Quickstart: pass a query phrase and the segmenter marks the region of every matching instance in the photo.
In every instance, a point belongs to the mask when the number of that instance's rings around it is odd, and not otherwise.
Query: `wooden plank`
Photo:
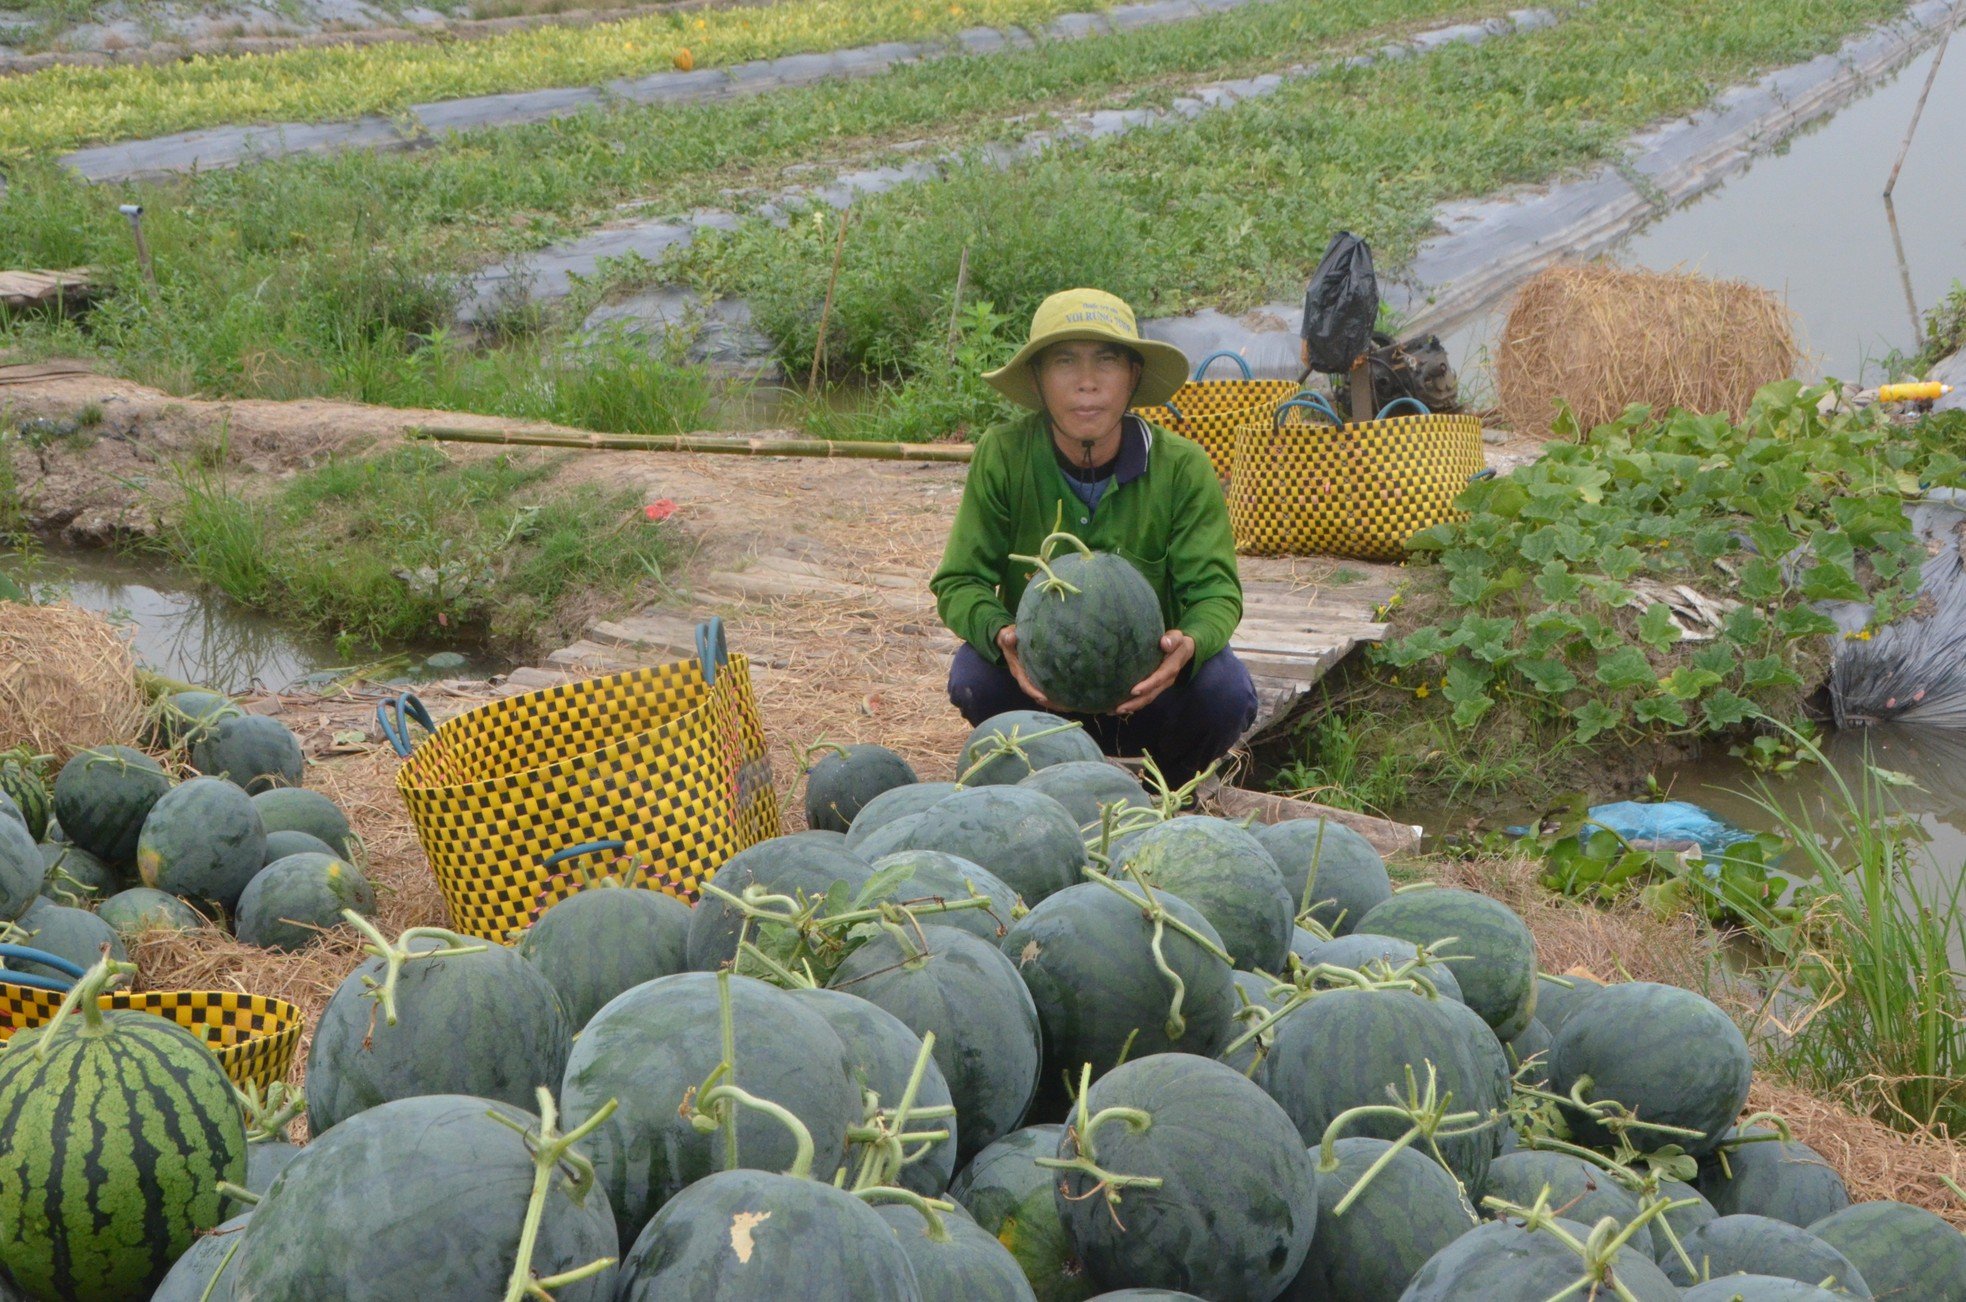
[[[602,645],[663,653],[666,658],[692,656],[696,653],[695,622],[680,617],[649,613],[618,621],[598,621],[589,627],[585,635],[588,640]]]
[[[547,657],[548,665],[570,668],[593,669],[605,674],[641,667],[646,662],[621,648],[603,646],[593,642],[583,640],[553,652]]]
[[[774,573],[766,570],[716,571],[707,576],[703,586],[709,590],[734,594],[744,598],[763,600],[813,598],[855,601],[864,604],[885,605],[904,610],[917,611],[932,608],[934,602],[926,596],[863,587],[830,579]]]
[[[1201,798],[1220,807],[1229,817],[1253,816],[1263,823],[1270,824],[1305,818],[1323,818],[1358,832],[1383,856],[1407,855],[1417,849],[1425,829],[1351,811],[1338,809],[1306,801],[1209,782],[1198,792]]]
[[[79,303],[92,297],[100,287],[92,280],[90,268],[83,267],[59,271],[37,270],[0,270],[0,303],[11,309],[19,310],[52,306],[60,302]]]

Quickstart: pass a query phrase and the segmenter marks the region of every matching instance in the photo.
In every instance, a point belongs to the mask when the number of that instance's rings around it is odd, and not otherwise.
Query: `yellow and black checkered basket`
[[[1219,479],[1230,481],[1237,428],[1258,413],[1266,413],[1298,391],[1299,386],[1291,380],[1254,379],[1246,361],[1236,353],[1224,351],[1208,355],[1195,369],[1193,377],[1160,406],[1135,409],[1135,414],[1198,443],[1208,454]],[[1242,371],[1238,379],[1206,379],[1203,374],[1213,362],[1227,357]]]
[[[1318,554],[1378,561],[1400,560],[1413,534],[1459,516],[1452,503],[1483,470],[1480,421],[1472,415],[1433,414],[1414,399],[1402,398],[1382,409],[1377,420],[1346,424],[1321,399],[1313,396],[1290,400],[1238,426],[1233,475],[1227,495],[1237,551],[1258,556]],[[1411,414],[1389,414],[1404,404],[1419,409]],[[1288,419],[1294,409],[1304,414],[1302,419]]]
[[[719,620],[698,627],[698,657],[552,687],[490,703],[433,727],[418,701],[406,696],[378,712],[386,734],[407,759],[396,781],[448,906],[456,931],[508,943],[546,908],[582,888],[582,881],[547,862],[559,852],[595,842],[615,842],[644,868],[631,882],[693,902],[700,883],[735,852],[781,833],[778,805],[746,657],[729,655]],[[406,719],[415,718],[432,734],[412,749]]]
[[[302,1030],[302,1016],[298,1007],[281,999],[226,991],[110,991],[100,996],[97,1003],[105,1010],[137,1010],[163,1016],[196,1035],[213,1050],[231,1081],[242,1087],[255,1085],[264,1090],[285,1079],[291,1069]],[[0,979],[0,1043],[19,1031],[43,1025],[54,1016],[66,992]]]

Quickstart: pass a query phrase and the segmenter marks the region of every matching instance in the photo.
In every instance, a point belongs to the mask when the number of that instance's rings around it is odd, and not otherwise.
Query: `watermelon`
[[[1091,1302],[1205,1302],[1205,1300],[1182,1291],[1154,1288],[1129,1288],[1098,1294]]]
[[[1165,657],[1159,643],[1166,630],[1157,592],[1132,563],[1116,553],[1095,552],[1070,533],[1056,532],[1045,538],[1036,556],[1010,558],[1034,566],[1043,575],[1027,584],[1015,613],[1017,649],[1025,673],[1046,699],[1070,713],[1106,714],[1131,697],[1135,686],[1152,675]]]
[[[883,823],[851,846],[851,851],[869,862],[914,850],[917,831],[927,822],[927,811],[903,815]]]
[[[233,1298],[230,1265],[250,1216],[249,1212],[234,1216],[207,1233],[200,1235],[186,1252],[178,1258],[150,1298],[150,1302],[229,1302]]]
[[[1606,987],[1572,1010],[1552,1046],[1550,1064],[1551,1091],[1567,1098],[1582,1078],[1590,1078],[1585,1101],[1615,1100],[1646,1122],[1698,1131],[1699,1138],[1639,1128],[1628,1131],[1627,1140],[1643,1152],[1672,1144],[1698,1157],[1714,1149],[1745,1103],[1751,1076],[1750,1054],[1741,1032],[1722,1010],[1695,992],[1653,983],[1635,982]],[[1594,1118],[1567,1106],[1565,1116],[1577,1141],[1591,1147],[1610,1146],[1615,1137]]]
[[[925,925],[905,930],[906,940],[888,932],[862,943],[837,969],[829,988],[862,998],[889,1012],[918,1035],[935,1034],[934,1055],[959,1114],[958,1161],[964,1161],[1020,1124],[1037,1088],[1042,1048],[1037,1009],[1017,970],[995,944],[949,926]]]
[[[281,1171],[305,1150],[301,1147],[280,1139],[249,1140],[247,1172],[243,1185],[249,1191],[263,1196]]]
[[[1194,908],[1174,895],[1152,893],[1152,914],[1141,905],[1137,886],[1122,892],[1092,881],[1056,893],[1014,924],[1001,945],[1031,991],[1042,1029],[1044,1090],[1052,1095],[1077,1082],[1081,1066],[1090,1063],[1096,1075],[1112,1068],[1123,1058],[1177,1051],[1213,1058],[1237,1034],[1235,1016],[1240,1002],[1213,928]],[[1160,915],[1205,938],[1205,945],[1166,921],[1161,923],[1160,954],[1181,983],[1177,1016],[1175,987],[1164,974],[1152,948]]]
[[[846,849],[857,851],[866,838],[880,828],[900,818],[925,811],[944,798],[960,789],[953,782],[929,782],[891,789],[874,798],[856,816],[846,834]]]
[[[206,901],[229,913],[235,911],[248,884],[265,864],[265,833],[258,810],[239,787],[216,777],[199,777],[186,782],[160,798],[144,822],[136,859],[144,884],[174,894]]]
[[[732,1081],[744,1090],[787,1108],[804,1123],[816,1145],[816,1171],[829,1180],[845,1160],[848,1127],[862,1120],[862,1101],[840,1039],[814,1007],[752,978],[688,972],[640,984],[613,999],[587,1023],[567,1060],[560,1097],[569,1129],[582,1124],[612,1098],[620,1105],[585,1144],[624,1236],[638,1231],[668,1200],[724,1164],[724,1135],[699,1133],[679,1110],[721,1060],[718,981],[728,980],[737,1055]],[[738,1115],[739,1156],[743,1165],[782,1170],[794,1159],[795,1142],[777,1121],[746,1109]]]
[[[1474,1299],[1538,1301],[1556,1296],[1605,1299],[1613,1296],[1613,1283],[1636,1302],[1677,1302],[1681,1294],[1656,1265],[1628,1244],[1601,1266],[1601,1275],[1594,1280],[1582,1256],[1548,1229],[1529,1230],[1518,1220],[1497,1220],[1486,1223],[1444,1247],[1422,1267],[1403,1296],[1403,1302],[1470,1302]],[[1581,1243],[1590,1235],[1590,1226],[1561,1218],[1556,1226]]]
[[[1021,779],[1016,785],[1050,796],[1064,806],[1083,831],[1100,826],[1104,807],[1115,804],[1130,808],[1152,808],[1152,803],[1140,782],[1124,769],[1103,760],[1078,760],[1052,765],[1036,771]]]
[[[1834,1247],[1803,1229],[1766,1217],[1739,1214],[1718,1217],[1685,1236],[1683,1247],[1686,1255],[1712,1279],[1735,1274],[1768,1275],[1838,1289],[1865,1299],[1873,1296],[1867,1282],[1853,1263]],[[1697,1282],[1676,1254],[1668,1254],[1660,1264],[1668,1277],[1683,1288]]]
[[[1270,977],[1238,970],[1231,975],[1239,995],[1229,1047],[1220,1055],[1221,1061],[1251,1079],[1261,1087],[1267,1088],[1267,1064],[1274,1038],[1273,1033],[1267,1029],[1240,1045],[1246,1033],[1258,1027],[1269,1012],[1282,1004],[1287,996],[1280,997],[1272,994],[1278,983]]]
[[[1038,1158],[1054,1158],[1064,1133],[1064,1125],[1035,1125],[1014,1131],[985,1148],[954,1178],[948,1196],[966,1209],[980,1227],[1009,1249],[1041,1302],[1084,1302],[1094,1292],[1084,1266],[1074,1255],[1052,1192],[1058,1178],[1053,1171],[1035,1165]]]
[[[134,864],[140,832],[152,808],[172,785],[170,777],[157,762],[141,752],[126,747],[102,746],[79,751],[64,765],[55,782],[55,812],[65,836],[114,868],[125,868]]]
[[[317,1135],[357,1114],[391,1100],[422,1095],[465,1094],[518,1106],[518,1101],[559,1080],[567,1057],[571,1032],[551,984],[516,953],[494,943],[422,927],[384,948],[371,947],[371,955],[342,981],[319,1018],[307,1060],[306,1093],[310,1133]],[[393,1025],[377,997],[391,962],[400,964]],[[461,947],[472,952],[434,956],[432,951]]]
[[[264,948],[290,951],[300,949],[320,939],[323,933],[341,925],[344,909],[372,918],[376,907],[376,896],[365,875],[357,867],[331,854],[303,853],[286,857],[267,866],[250,879],[238,901],[235,931],[241,941]]]
[[[219,1182],[244,1178],[247,1144],[234,1089],[213,1052],[191,1032],[149,1012],[100,1010],[96,1000],[112,975],[135,971],[131,966],[97,963],[74,991],[71,1010],[41,1027],[19,1031],[0,1056],[0,1264],[30,1297],[100,1300],[147,1296],[197,1236],[225,1219]]]
[[[892,789],[914,785],[919,781],[912,767],[898,754],[882,745],[864,744],[844,747],[825,743],[808,753],[807,785],[804,804],[808,828],[845,833],[863,808],[876,797]],[[828,752],[814,763],[810,757],[823,749]]]
[[[693,911],[681,901],[659,891],[602,885],[582,891],[552,906],[525,933],[517,946],[519,954],[543,974],[556,991],[571,1025],[576,1032],[609,1000],[637,984],[686,970],[686,946]]]
[[[875,1209],[894,1233],[911,1267],[924,1302],[1035,1302],[1035,1293],[1015,1257],[1003,1245],[963,1213],[941,1214],[932,1222],[913,1206],[882,1204]]]
[[[269,864],[295,854],[312,853],[341,857],[342,852],[335,849],[326,842],[308,833],[289,830],[266,833],[266,849],[264,853],[264,863]]]
[[[710,877],[710,884],[739,897],[754,882],[772,893],[791,897],[820,898],[838,881],[856,893],[873,871],[865,860],[839,849],[795,837],[779,837],[759,843],[731,857]],[[695,906],[686,938],[686,962],[692,970],[710,971],[736,957],[743,915],[706,890]]]
[[[0,797],[19,819],[33,839],[42,839],[53,814],[53,795],[33,758],[24,750],[0,754]]]
[[[957,763],[958,783],[971,788],[1017,783],[1037,770],[1073,761],[1103,762],[1104,755],[1096,741],[1080,726],[1049,712],[1021,710],[997,715],[980,724],[968,736]]]
[[[110,896],[97,907],[97,916],[126,939],[151,929],[194,930],[205,924],[205,919],[182,900],[165,892],[146,887],[135,887]]]
[[[878,838],[865,841],[864,850],[870,859],[903,850],[937,850],[967,859],[994,874],[1030,905],[1078,881],[1087,855],[1077,826],[1063,806],[1039,792],[1012,786],[961,791],[944,798],[909,824],[911,830],[900,845],[887,840],[877,854]]]
[[[219,693],[201,689],[191,689],[160,698],[153,710],[156,740],[166,747],[189,746],[223,719],[243,715],[244,711],[231,699]]]
[[[1294,950],[1308,964],[1324,964],[1356,970],[1369,970],[1375,974],[1389,974],[1419,957],[1419,947],[1407,940],[1357,931],[1327,941],[1319,940]],[[1460,983],[1446,959],[1432,959],[1416,972],[1432,982],[1442,997],[1465,1003]]]
[[[1347,1302],[1396,1302],[1421,1267],[1437,1252],[1475,1227],[1478,1219],[1459,1185],[1443,1167],[1412,1146],[1397,1150],[1342,1213],[1336,1209],[1373,1165],[1386,1157],[1393,1144],[1373,1137],[1338,1138],[1331,1146],[1331,1159],[1318,1162],[1318,1226],[1299,1274],[1282,1296],[1291,1302],[1343,1299]]]
[[[9,818],[0,817],[0,924],[17,919],[40,895],[47,873],[42,854],[22,823]]]
[[[1847,1301],[1849,1294],[1832,1292],[1803,1282],[1770,1276],[1735,1274],[1689,1288],[1682,1296],[1682,1302],[1836,1302],[1840,1299]]]
[[[54,902],[77,907],[86,907],[93,901],[115,893],[122,888],[122,877],[99,859],[77,846],[63,843],[48,843],[39,847],[45,871],[40,893]]]
[[[892,870],[905,872],[906,876],[880,898],[902,904],[963,901],[975,893],[991,901],[987,907],[921,915],[921,920],[968,931],[994,944],[1006,933],[1017,904],[1016,894],[998,876],[961,857],[932,850],[908,850],[871,860],[877,875]]]
[[[1549,1206],[1562,1209],[1567,1218],[1592,1226],[1608,1216],[1622,1229],[1638,1219],[1642,1211],[1638,1199],[1598,1166],[1570,1154],[1533,1150],[1522,1150],[1496,1158],[1490,1166],[1482,1194],[1524,1207],[1533,1205],[1545,1190]],[[1628,1246],[1657,1259],[1650,1227],[1642,1225],[1628,1241]]]
[[[759,1170],[732,1170],[702,1178],[665,1203],[643,1229],[623,1259],[616,1302],[778,1302],[793,1298],[846,1302],[924,1302],[903,1246],[883,1219],[860,1198],[800,1174],[776,1174]]]
[[[1253,827],[1252,832],[1280,869],[1296,917],[1309,916],[1336,937],[1351,933],[1365,914],[1391,897],[1390,881],[1383,858],[1359,832],[1325,818],[1306,818]]]
[[[1526,926],[1515,913],[1497,901],[1470,891],[1432,887],[1402,891],[1367,912],[1358,922],[1358,931],[1393,936],[1431,947],[1450,936],[1455,943],[1441,948],[1442,957],[1454,971],[1468,1006],[1478,1012],[1501,1039],[1511,1039],[1523,1029],[1535,1011],[1535,943]]]
[[[101,959],[105,945],[110,957],[120,962],[127,959],[127,951],[119,934],[108,924],[87,909],[45,903],[17,921],[13,942],[52,954],[86,969]],[[59,969],[29,960],[16,958],[7,960],[5,965],[18,971],[46,976],[67,976]]]
[[[1803,1228],[1850,1205],[1851,1200],[1842,1178],[1819,1153],[1799,1141],[1749,1138],[1755,1135],[1775,1136],[1770,1128],[1757,1126],[1744,1133],[1733,1127],[1703,1165],[1696,1187],[1720,1215],[1747,1214],[1770,1217]]]
[[[790,995],[818,1012],[838,1036],[845,1051],[850,1075],[858,1090],[874,1093],[882,1110],[892,1111],[902,1101],[924,1041],[886,1009],[859,997],[825,989],[793,989]],[[947,1187],[956,1165],[957,1147],[955,1137],[962,1130],[957,1116],[913,1122],[908,1128],[915,1133],[948,1130],[950,1137],[929,1145],[923,1155],[902,1166],[896,1184],[926,1197],[939,1197]],[[926,1063],[914,1097],[915,1108],[941,1108],[953,1104],[945,1074],[932,1058]],[[849,1153],[848,1165],[856,1169],[860,1154]],[[911,1143],[910,1153],[923,1146]]]
[[[1535,1014],[1544,1024],[1554,1038],[1572,1012],[1603,987],[1603,983],[1579,974],[1555,976],[1539,972],[1536,979],[1537,991]]]
[[[249,1220],[229,1270],[237,1302],[322,1298],[501,1298],[514,1269],[537,1167],[538,1116],[518,1108],[480,1098],[441,1093],[384,1102],[317,1136],[276,1178]],[[537,1277],[566,1272],[619,1254],[614,1221],[603,1189],[557,1177],[549,1182],[530,1265]],[[609,1302],[616,1280],[609,1269],[553,1291],[559,1302]]]
[[[795,838],[812,844],[822,844],[834,849],[848,850],[846,834],[840,831],[812,829],[808,828],[791,834]]]
[[[1280,1294],[1302,1265],[1318,1223],[1317,1172],[1290,1119],[1260,1088],[1222,1063],[1175,1052],[1134,1059],[1104,1074],[1081,1099],[1057,1152],[1061,1160],[1087,1163],[1085,1169],[1067,1168],[1054,1194],[1069,1236],[1095,1279],[1107,1285],[1166,1287],[1216,1297],[1266,1302]],[[1126,1183],[1135,1180],[1159,1180],[1157,1185]]]
[[[1291,898],[1272,857],[1245,828],[1222,819],[1189,816],[1177,818],[1145,830],[1128,849],[1120,866],[1153,887],[1181,897],[1211,923],[1237,968],[1275,972],[1282,971],[1293,931]]]
[[[242,715],[222,718],[196,735],[191,747],[191,765],[204,775],[229,780],[252,795],[280,787],[299,787],[304,775],[304,759],[298,738],[280,721],[263,715]]]
[[[317,838],[328,845],[332,851],[346,855],[351,852],[353,835],[347,817],[326,795],[295,786],[276,788],[252,796],[253,802],[267,834],[284,831],[301,832]]]
[[[1918,1298],[1926,1302],[1966,1302],[1966,1237],[1932,1212],[1899,1202],[1879,1201],[1849,1205],[1807,1226],[1808,1232],[1844,1255],[1862,1274],[1877,1298]]]

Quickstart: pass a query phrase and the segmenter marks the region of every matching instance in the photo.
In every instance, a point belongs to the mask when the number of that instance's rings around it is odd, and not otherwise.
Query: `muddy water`
[[[102,614],[126,629],[139,663],[168,677],[233,693],[259,689],[283,690],[321,684],[357,668],[367,668],[367,677],[408,680],[490,674],[511,666],[481,655],[467,655],[461,665],[428,661],[440,648],[404,645],[341,651],[329,637],[294,628],[203,587],[166,564],[101,552],[55,552],[38,555],[25,573],[43,599],[60,598]],[[0,570],[16,576],[24,574],[14,559],[0,557]]]

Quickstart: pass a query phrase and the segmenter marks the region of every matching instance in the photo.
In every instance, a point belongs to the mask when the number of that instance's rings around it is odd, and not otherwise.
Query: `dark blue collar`
[[[1125,484],[1137,479],[1146,472],[1152,443],[1151,429],[1142,418],[1129,413],[1122,420],[1122,441],[1114,477],[1115,484]]]

